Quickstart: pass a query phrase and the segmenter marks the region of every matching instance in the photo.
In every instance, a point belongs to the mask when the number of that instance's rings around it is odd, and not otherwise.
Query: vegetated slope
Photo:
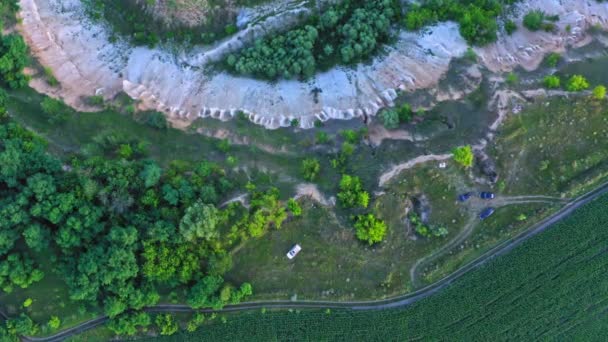
[[[178,335],[162,341],[178,341],[291,340],[327,341],[344,340],[386,341],[391,340],[485,340],[494,339],[526,340],[582,338],[586,340],[597,340],[608,333],[608,282],[604,270],[608,260],[608,209],[608,196],[604,197],[579,209],[571,216],[542,234],[531,239],[504,256],[496,259],[458,281],[451,287],[406,309],[362,312],[352,311],[334,311],[329,313],[317,311],[251,313],[230,317],[227,323],[204,327],[195,335]]]

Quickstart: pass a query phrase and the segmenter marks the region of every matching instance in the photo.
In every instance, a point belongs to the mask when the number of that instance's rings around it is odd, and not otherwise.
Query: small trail
[[[429,155],[425,155],[419,156],[408,161],[394,166],[389,170],[383,173],[379,178],[379,186],[381,187],[391,180],[401,172],[405,170],[409,169],[419,164],[425,163],[431,161],[441,161],[450,159],[452,156],[452,154],[439,154],[441,155],[434,154]]]
[[[327,198],[323,195],[315,184],[309,183],[301,183],[296,186],[296,196],[293,198],[298,199],[304,197],[308,197],[312,199],[320,204],[324,206],[335,206],[335,198],[331,197]]]
[[[219,205],[219,209],[225,207],[230,204],[236,202],[240,202],[245,208],[249,208],[249,205],[247,199],[249,196],[249,194],[245,193],[238,195],[226,201]]]

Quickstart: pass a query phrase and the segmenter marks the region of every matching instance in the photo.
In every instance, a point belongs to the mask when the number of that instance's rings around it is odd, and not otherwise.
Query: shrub
[[[61,123],[67,119],[67,114],[70,110],[61,100],[48,97],[45,97],[41,103],[41,108],[44,113],[48,115],[48,121],[51,123]]]
[[[327,133],[323,131],[317,131],[316,134],[316,143],[319,144],[324,144],[329,142],[329,137]]]
[[[102,95],[96,95],[88,97],[86,102],[90,105],[93,106],[103,106],[104,102],[104,99]]]
[[[287,208],[293,215],[293,216],[297,217],[301,216],[302,212],[302,209],[300,205],[295,199],[291,198],[290,198],[287,203]]]
[[[506,83],[512,86],[518,83],[518,77],[515,73],[511,72],[507,75],[506,79]]]
[[[48,323],[47,323],[49,328],[52,330],[57,330],[61,325],[61,321],[59,317],[57,316],[51,316]]]
[[[44,69],[43,70],[48,84],[54,87],[58,85],[58,82],[53,73],[52,69],[48,67],[44,67]]]
[[[551,89],[556,89],[560,87],[560,84],[561,82],[559,77],[554,75],[547,75],[543,80],[543,82],[546,88]]]
[[[545,62],[547,66],[552,67],[556,67],[559,62],[561,58],[561,55],[557,53],[553,52],[554,53],[550,53],[545,59]]]
[[[567,90],[572,92],[581,91],[589,88],[589,84],[588,82],[583,76],[579,75],[573,75],[568,81],[566,88]]]
[[[141,121],[145,124],[151,127],[161,130],[168,129],[169,125],[164,114],[156,111],[148,111],[150,112],[145,112],[141,114]]]
[[[602,85],[599,85],[593,89],[593,98],[597,100],[603,100],[606,96],[606,87]]]
[[[459,164],[467,168],[472,166],[473,164],[474,157],[473,152],[471,146],[467,145],[465,146],[458,147],[453,150],[453,159]]]
[[[545,19],[545,14],[543,11],[539,10],[532,10],[527,13],[524,17],[523,21],[523,25],[528,29],[532,31],[536,31],[540,30],[543,26],[543,23]]]

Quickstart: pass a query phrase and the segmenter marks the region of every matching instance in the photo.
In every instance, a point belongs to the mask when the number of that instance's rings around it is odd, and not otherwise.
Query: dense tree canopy
[[[190,292],[191,302],[198,307],[207,306],[220,307],[228,303],[235,303],[252,293],[251,285],[243,284],[239,289],[225,282],[221,276],[233,266],[227,250],[243,239],[261,235],[271,227],[279,228],[287,216],[285,205],[279,201],[278,190],[259,191],[250,186],[251,210],[235,202],[221,210],[214,207],[218,200],[235,186],[227,173],[217,165],[206,161],[193,165],[176,161],[165,169],[151,161],[138,158],[73,157],[66,166],[46,152],[46,142],[5,118],[0,124],[0,288],[7,293],[17,287],[25,288],[45,276],[30,256],[35,253],[56,254],[56,270],[69,287],[70,299],[101,306],[112,319],[110,326],[116,333],[128,335],[150,324],[150,320],[136,312],[126,315],[127,310],[137,310],[158,303],[162,291],[180,288]],[[227,232],[225,238],[219,234],[220,228]]]
[[[306,25],[269,38],[258,40],[254,45],[227,57],[226,62],[230,70],[240,74],[249,74],[259,77],[270,79],[300,77],[308,77],[313,75],[319,64],[330,64],[338,62],[348,64],[368,57],[380,44],[388,39],[391,22],[398,17],[400,11],[393,0],[374,0],[370,1],[348,0],[332,6],[317,17],[313,17]]]
[[[0,84],[8,85],[11,88],[19,88],[27,84],[27,79],[23,72],[28,60],[27,46],[21,36],[14,34],[3,36],[0,32]]]

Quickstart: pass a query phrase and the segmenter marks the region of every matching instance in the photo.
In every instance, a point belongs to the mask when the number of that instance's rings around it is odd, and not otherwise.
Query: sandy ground
[[[176,119],[187,123],[199,117],[208,116],[226,120],[232,117],[238,109],[245,112],[253,122],[269,128],[288,126],[292,118],[298,118],[303,129],[312,127],[315,120],[342,119],[375,114],[383,107],[392,105],[397,90],[410,90],[433,87],[446,72],[452,58],[460,56],[466,51],[466,45],[454,23],[443,23],[420,33],[402,32],[397,42],[369,65],[360,65],[353,69],[337,68],[321,74],[306,82],[287,80],[271,83],[205,71],[207,65],[268,31],[294,22],[300,14],[306,14],[310,10],[293,3],[282,12],[249,26],[234,37],[216,45],[177,54],[171,54],[160,49],[133,48],[122,42],[109,43],[106,28],[87,21],[79,0],[20,0],[22,23],[19,28],[31,47],[34,54],[45,65],[51,67],[62,86],[51,95],[61,97],[70,105],[82,107],[81,97],[100,93],[110,97],[123,90],[148,108],[161,110]],[[591,41],[585,34],[586,29],[596,24],[608,29],[608,4],[591,1],[569,0],[528,0],[518,5],[516,21],[520,22],[523,15],[529,8],[541,8],[549,14],[559,14],[558,31],[554,33],[540,32],[532,33],[522,28],[511,36],[501,36],[497,43],[476,50],[482,64],[492,71],[505,71],[519,65],[527,69],[535,69],[547,52],[564,50],[567,46],[581,46]],[[323,89],[316,104],[311,92],[315,88]],[[566,33],[565,26],[570,24],[571,30]]]
[[[445,161],[452,158],[452,154],[442,154],[440,155],[432,154],[430,155],[425,155],[419,156],[408,161],[394,166],[390,169],[382,174],[379,178],[379,186],[381,187],[403,171],[413,167],[420,164],[432,161]]]
[[[323,195],[315,184],[307,183],[303,183],[296,186],[296,194],[295,199],[298,199],[302,197],[308,197],[312,199],[322,205],[327,206],[335,206],[336,199],[333,197],[327,198]]]

